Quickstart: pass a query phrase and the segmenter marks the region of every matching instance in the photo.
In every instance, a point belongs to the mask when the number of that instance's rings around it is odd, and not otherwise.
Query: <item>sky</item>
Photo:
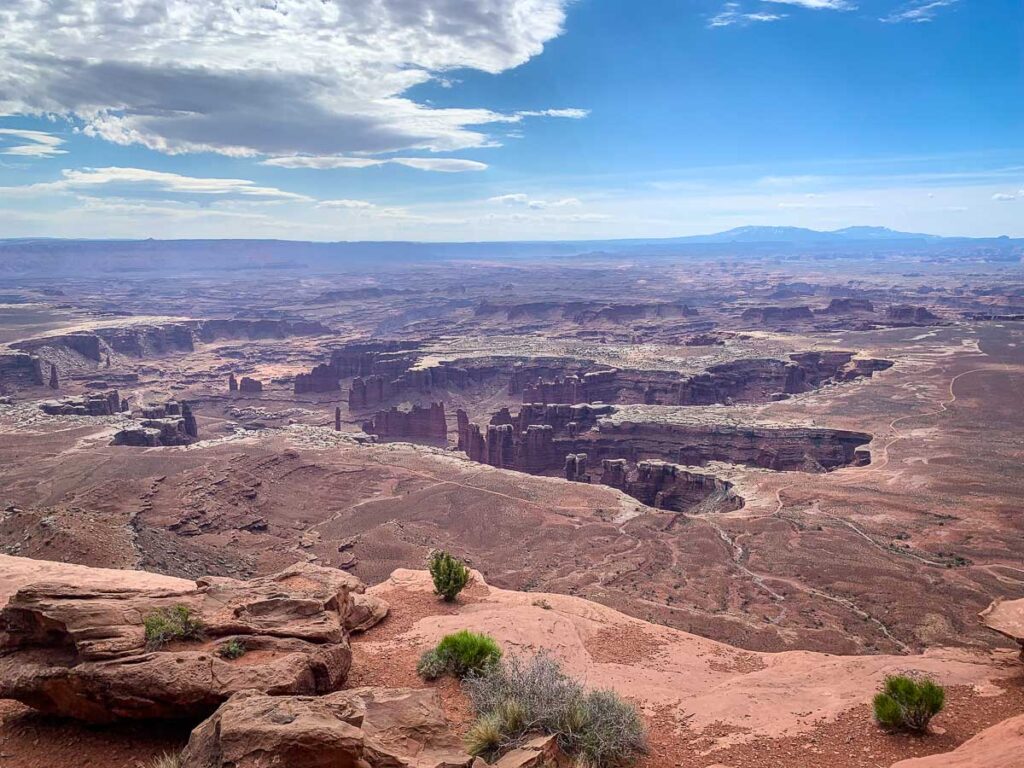
[[[756,224],[832,229],[861,224],[945,235],[1024,237],[1024,3],[1019,0],[4,0],[0,5],[0,237],[178,238],[245,237],[321,240],[521,240],[683,236]]]

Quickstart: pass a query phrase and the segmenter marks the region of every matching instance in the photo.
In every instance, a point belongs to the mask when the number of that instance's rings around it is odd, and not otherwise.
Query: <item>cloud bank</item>
[[[562,32],[568,0],[274,0],[61,0],[5,0],[0,7],[0,113],[55,115],[77,119],[86,134],[119,144],[137,144],[169,154],[208,151],[234,156],[337,156],[422,150],[442,152],[489,145],[486,126],[531,117],[581,117],[583,110],[559,109],[503,114],[487,109],[434,108],[405,96],[409,89],[463,67],[496,74],[525,63]]]

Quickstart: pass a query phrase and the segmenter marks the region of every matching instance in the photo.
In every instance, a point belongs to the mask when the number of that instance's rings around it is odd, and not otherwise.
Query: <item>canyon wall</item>
[[[408,438],[427,440],[433,442],[447,442],[447,425],[444,404],[440,401],[423,408],[415,404],[410,411],[403,411],[396,407],[389,410],[377,412],[374,417],[363,425],[363,431],[369,434],[373,434],[385,439],[404,439]]]

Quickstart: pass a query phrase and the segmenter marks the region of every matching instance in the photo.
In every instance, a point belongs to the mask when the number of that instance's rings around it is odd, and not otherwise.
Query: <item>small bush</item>
[[[635,707],[611,690],[586,691],[579,682],[568,676],[556,661],[543,653],[528,660],[512,658],[493,666],[482,674],[471,674],[464,681],[479,718],[466,736],[465,744],[469,753],[492,759],[501,753],[522,743],[527,735],[538,732],[555,735],[561,749],[575,758],[577,764],[594,768],[613,768],[631,763],[647,750],[643,721]]]
[[[446,551],[436,550],[429,555],[428,568],[433,580],[435,592],[447,602],[453,602],[458,594],[467,584],[470,576],[468,568],[459,560]]]
[[[149,763],[148,768],[181,768],[182,762],[181,753],[166,752],[155,758]]]
[[[162,647],[173,640],[193,640],[201,638],[203,627],[201,621],[193,617],[190,608],[185,605],[179,604],[168,608],[162,608],[144,617],[143,621],[147,648],[154,650]]]
[[[218,647],[216,652],[218,656],[230,660],[234,660],[243,656],[247,650],[244,643],[236,639],[231,639]]]
[[[944,708],[945,690],[928,678],[918,680],[905,676],[897,675],[887,677],[882,691],[873,698],[874,716],[878,723],[885,728],[895,730],[925,731],[932,717]]]
[[[422,655],[417,666],[418,673],[426,679],[432,680],[446,673],[462,678],[471,673],[483,673],[498,663],[502,655],[500,647],[491,637],[465,630],[452,634],[446,635],[435,648],[427,651]]]

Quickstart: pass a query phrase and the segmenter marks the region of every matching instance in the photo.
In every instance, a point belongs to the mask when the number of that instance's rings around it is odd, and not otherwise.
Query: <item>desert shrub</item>
[[[203,627],[201,621],[192,616],[191,610],[187,605],[178,604],[168,608],[162,608],[144,617],[143,621],[147,648],[154,650],[159,648],[174,640],[192,640],[201,638]]]
[[[418,673],[426,679],[431,680],[447,673],[461,678],[471,673],[483,673],[493,666],[501,659],[502,653],[497,643],[488,635],[463,630],[446,636],[435,647],[422,655],[417,667]]]
[[[609,768],[630,764],[647,749],[643,722],[636,708],[612,690],[586,691],[580,683],[566,674],[557,661],[543,653],[526,660],[514,657],[503,661],[482,674],[470,674],[464,682],[479,718],[466,736],[466,749],[472,753],[489,759],[522,743],[527,735],[538,732],[555,735],[562,750],[573,756],[578,764],[595,768]]]
[[[896,675],[886,677],[882,691],[873,698],[874,717],[879,724],[888,729],[922,731],[926,730],[932,717],[944,708],[945,690],[928,678],[917,680],[908,676]]]
[[[247,650],[244,643],[236,639],[231,639],[218,647],[216,652],[218,656],[230,660],[238,659],[244,655]]]
[[[155,758],[149,763],[148,768],[181,768],[182,762],[181,753],[166,752]]]
[[[434,583],[435,593],[439,595],[447,602],[453,602],[458,594],[469,581],[469,571],[463,563],[446,551],[436,550],[429,555],[428,568]]]

